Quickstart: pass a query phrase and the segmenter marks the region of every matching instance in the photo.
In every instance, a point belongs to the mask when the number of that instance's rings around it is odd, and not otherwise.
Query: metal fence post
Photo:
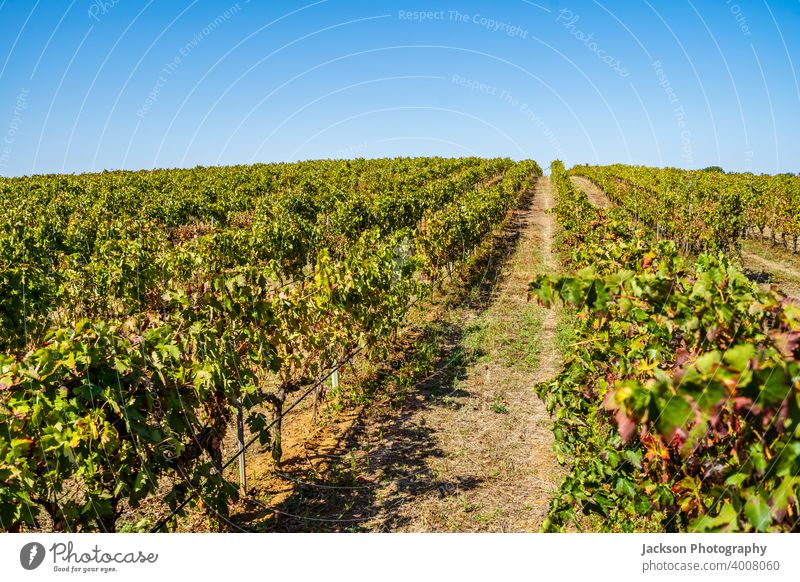
[[[237,451],[239,455],[238,459],[239,471],[239,477],[240,489],[242,493],[245,493],[247,488],[246,475],[245,448],[243,409],[241,397],[237,399],[236,409],[237,407],[237,417],[236,421],[237,425]]]

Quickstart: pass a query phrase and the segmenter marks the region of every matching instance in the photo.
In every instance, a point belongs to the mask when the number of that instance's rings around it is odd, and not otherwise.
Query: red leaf
[[[626,442],[628,442],[636,431],[636,423],[628,417],[624,410],[620,408],[616,411],[615,417],[621,438]]]
[[[788,358],[792,358],[800,345],[800,332],[773,332],[769,334],[774,345],[780,352],[783,357]]]

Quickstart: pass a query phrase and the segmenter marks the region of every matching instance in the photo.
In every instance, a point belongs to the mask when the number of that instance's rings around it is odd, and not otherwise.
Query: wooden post
[[[237,426],[237,447],[239,455],[238,459],[240,492],[246,493],[247,486],[246,477],[246,472],[244,430],[244,425],[242,401],[241,396],[237,401],[236,407],[237,409],[237,416],[236,420]]]

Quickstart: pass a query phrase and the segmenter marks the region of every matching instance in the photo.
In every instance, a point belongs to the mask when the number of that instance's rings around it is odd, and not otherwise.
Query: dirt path
[[[612,206],[611,202],[602,190],[598,187],[590,180],[582,176],[572,176],[571,178],[572,184],[585,192],[591,203],[595,206],[602,208],[608,208]]]
[[[526,301],[527,286],[531,275],[558,267],[552,252],[553,218],[545,212],[553,203],[549,177],[538,180],[531,206],[517,215],[518,239],[515,250],[504,266],[500,283],[488,308],[482,313],[463,313],[462,317],[474,318],[465,335],[464,342],[479,354],[465,372],[465,377],[453,386],[454,406],[420,411],[420,420],[433,431],[432,440],[442,454],[430,459],[429,471],[452,485],[449,489],[436,488],[420,495],[397,511],[404,517],[401,529],[408,531],[536,531],[543,521],[553,491],[559,483],[559,473],[553,453],[550,420],[544,406],[532,392],[533,385],[554,376],[560,361],[555,335],[556,315],[552,310],[543,310]]]
[[[788,295],[800,299],[800,259],[785,251],[769,247],[769,243],[751,239],[743,242],[742,257],[743,266],[749,271],[751,276],[766,283],[774,284]]]
[[[558,267],[552,249],[554,218],[544,211],[554,204],[549,177],[539,178],[532,197],[514,216],[511,226],[496,238],[494,249],[465,299],[442,298],[429,312],[435,313],[416,336],[415,357],[435,349],[431,374],[407,387],[397,380],[390,398],[343,418],[336,439],[338,446],[318,451],[318,443],[309,443],[307,456],[297,455],[281,468],[286,481],[264,486],[255,494],[263,505],[252,511],[251,522],[264,518],[264,528],[273,531],[534,531],[539,529],[562,474],[552,451],[553,438],[549,414],[532,390],[535,384],[555,375],[561,359],[555,331],[557,314],[526,300],[528,282],[532,276]],[[323,463],[326,470],[314,473]],[[326,432],[337,433],[335,425]]]

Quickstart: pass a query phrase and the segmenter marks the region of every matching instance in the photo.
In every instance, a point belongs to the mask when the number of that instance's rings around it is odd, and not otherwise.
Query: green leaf
[[[765,500],[760,495],[752,495],[747,501],[744,508],[744,513],[751,525],[757,530],[762,532],[766,531],[772,522],[772,519],[769,506]]]
[[[668,399],[666,403],[660,410],[657,425],[660,433],[665,436],[671,437],[673,432],[678,428],[683,427],[694,414],[690,405],[678,394]]]
[[[640,468],[642,464],[642,452],[637,450],[638,451],[630,450],[624,450],[622,453],[623,458],[632,465],[637,468]]]
[[[583,291],[579,280],[574,278],[566,278],[561,281],[560,295],[564,304],[575,305],[580,305],[583,301]]]
[[[718,382],[710,382],[698,393],[695,392],[694,397],[696,403],[703,412],[708,413],[718,404],[726,399],[727,393],[724,386]]]
[[[634,497],[636,492],[635,488],[632,482],[628,479],[620,478],[616,480],[615,490],[621,494],[627,497]]]
[[[738,514],[735,508],[729,502],[725,502],[717,516],[705,515],[701,516],[689,524],[689,531],[701,533],[704,532],[733,532],[739,530],[738,523]]]
[[[32,443],[31,439],[25,438],[15,438],[11,440],[11,447],[15,456],[19,456],[23,455],[27,453]]]
[[[731,475],[725,480],[725,484],[732,487],[739,487],[742,483],[746,481],[749,476],[748,474],[741,472],[736,472]]]
[[[720,362],[722,358],[721,354],[716,351],[709,352],[698,357],[695,363],[696,369],[706,376],[713,374],[716,369],[716,367]]]
[[[726,351],[723,357],[723,361],[740,373],[748,367],[750,360],[754,358],[755,354],[755,346],[752,344],[740,344]]]
[[[781,368],[776,367],[763,370],[757,375],[763,382],[761,389],[761,404],[767,406],[773,406],[781,403],[789,394],[793,388],[785,371]]]
[[[181,353],[180,349],[174,344],[171,343],[164,346],[164,351],[172,357],[173,359],[178,360],[180,359]]]
[[[777,488],[773,492],[771,497],[772,503],[772,513],[779,519],[781,519],[787,508],[791,500],[796,498],[795,488],[800,481],[800,477],[785,477]]]

